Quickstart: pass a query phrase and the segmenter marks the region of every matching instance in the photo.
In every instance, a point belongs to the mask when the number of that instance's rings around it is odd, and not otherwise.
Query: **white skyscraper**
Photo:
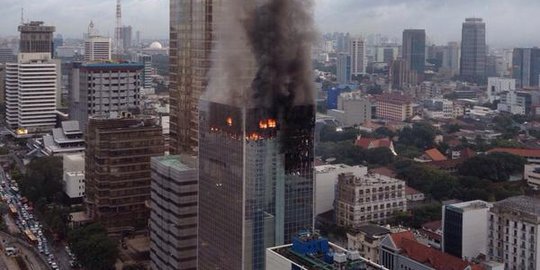
[[[367,73],[366,72],[366,68],[367,64],[366,55],[365,40],[361,37],[355,37],[350,40],[350,44],[349,48],[350,52],[351,70],[351,75],[353,76]]]
[[[52,59],[50,53],[19,53],[17,63],[6,63],[6,121],[8,125],[12,130],[17,131],[17,135],[25,135],[28,133],[40,133],[50,131],[56,125],[56,111],[57,99],[58,73],[57,62]]]

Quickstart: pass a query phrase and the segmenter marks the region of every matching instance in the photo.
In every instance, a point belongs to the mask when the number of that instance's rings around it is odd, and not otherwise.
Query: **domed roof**
[[[156,41],[154,42],[152,42],[149,47],[151,49],[161,49],[163,48],[161,43],[160,43]]]

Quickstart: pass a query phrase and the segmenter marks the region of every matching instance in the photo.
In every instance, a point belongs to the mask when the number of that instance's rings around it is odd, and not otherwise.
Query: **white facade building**
[[[540,270],[540,199],[526,196],[515,196],[495,203],[489,213],[488,228],[488,250],[487,255],[488,259],[504,263],[506,269]]]
[[[527,182],[529,186],[530,186],[535,190],[540,190],[540,165],[536,164],[526,164],[524,167],[524,178]]]
[[[405,196],[405,182],[401,180],[369,172],[359,177],[351,173],[340,174],[338,177],[338,184],[336,190],[335,207],[334,207],[337,224],[339,226],[356,228],[362,225],[370,222],[381,223],[393,217],[394,213],[407,210],[407,204]]]
[[[333,209],[335,194],[335,190],[338,180],[338,176],[343,173],[351,173],[358,176],[367,174],[367,167],[361,166],[351,166],[343,164],[334,164],[332,165],[321,165],[315,167],[316,174],[315,177],[315,197],[314,201],[315,205],[315,215],[318,215]]]
[[[59,86],[59,69],[57,62],[52,59],[50,53],[19,53],[17,63],[6,63],[5,87],[6,101],[6,121],[8,125],[12,130],[16,130],[16,135],[25,135],[29,133],[44,133],[50,131],[56,124],[56,115],[57,97]]]
[[[488,101],[491,103],[495,101],[500,99],[499,94],[509,91],[515,91],[516,89],[516,80],[514,79],[495,77],[489,77],[488,80],[488,84],[487,91]]]
[[[457,257],[470,260],[481,254],[486,254],[487,238],[487,226],[488,214],[491,204],[480,200],[471,201],[454,204],[444,205],[442,213],[442,227],[443,231],[442,246],[443,251]]]
[[[76,199],[84,197],[85,193],[85,162],[83,152],[78,154],[71,154],[63,156],[63,177],[64,191],[67,196],[71,199]]]
[[[111,38],[99,36],[91,36],[85,40],[84,47],[84,62],[100,62],[111,61]]]
[[[365,40],[361,37],[357,37],[355,38],[351,38],[350,43],[350,48],[349,46],[350,53],[349,53],[351,60],[351,77],[356,75],[365,74],[367,65]]]

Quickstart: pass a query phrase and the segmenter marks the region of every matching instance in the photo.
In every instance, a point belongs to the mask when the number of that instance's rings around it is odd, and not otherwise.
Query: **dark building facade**
[[[512,73],[515,80],[516,78],[516,87],[534,87],[539,86],[540,66],[540,48],[515,48],[513,51],[512,63],[513,67]]]
[[[86,202],[88,216],[92,219],[101,223],[110,231],[122,231],[145,227],[148,221],[150,211],[146,204],[150,199],[151,181],[151,157],[160,156],[164,154],[162,128],[158,123],[156,118],[145,116],[133,117],[126,113],[123,118],[89,118],[86,136],[85,166],[86,188]]]
[[[289,243],[298,232],[312,227],[313,209],[313,179],[314,175],[313,142],[315,117],[313,105],[293,106],[286,117],[275,117],[267,109],[240,107],[201,100],[199,115],[199,186],[199,269],[264,269],[265,257],[265,249],[272,246]]]
[[[407,29],[403,31],[402,59],[406,61],[408,67],[411,71],[415,71],[421,78],[424,73],[425,69],[426,53],[426,35],[424,29]]]
[[[486,43],[486,26],[481,18],[467,18],[462,27],[461,53],[460,68],[460,74],[463,79],[480,83],[486,81],[487,50]]]
[[[448,207],[444,207],[445,221],[443,225],[444,234],[443,237],[443,241],[444,245],[443,249],[445,252],[460,258],[462,257],[462,253],[463,217],[462,211],[459,211],[460,209]]]
[[[55,26],[45,26],[44,22],[38,21],[31,21],[31,22],[22,24],[18,28],[20,34],[20,38],[19,53],[37,53],[50,52],[52,57],[54,55],[53,34],[55,30]]]
[[[392,89],[401,90],[409,86],[416,85],[417,83],[417,73],[409,69],[406,61],[402,59],[397,59],[392,62],[390,69],[390,76],[392,84]]]

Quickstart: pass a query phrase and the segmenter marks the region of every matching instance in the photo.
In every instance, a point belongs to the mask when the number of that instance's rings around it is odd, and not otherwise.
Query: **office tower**
[[[505,263],[505,269],[516,269],[533,270],[540,269],[540,200],[536,198],[527,196],[515,196],[495,203],[489,212],[488,221],[487,259]]]
[[[448,43],[443,54],[443,58],[442,67],[447,70],[449,71],[451,76],[454,76],[459,74],[459,56],[460,54],[459,49],[460,51],[459,44],[456,42],[448,42]]]
[[[486,254],[487,236],[487,227],[488,214],[491,204],[480,200],[471,201],[454,204],[444,205],[442,209],[442,228],[443,232],[442,247],[443,251],[457,257],[469,260],[471,260],[481,254]]]
[[[53,60],[50,52],[45,52],[41,53],[20,53],[16,63],[7,63],[5,76],[6,104],[6,121],[10,129],[17,130],[17,135],[25,135],[28,133],[42,133],[50,131],[56,124],[56,111],[57,99],[58,77],[59,77],[57,63]]]
[[[462,26],[461,54],[460,65],[460,74],[463,79],[480,83],[485,81],[487,60],[486,31],[485,24],[481,18],[466,18],[466,19]]]
[[[207,84],[207,73],[211,64],[210,56],[212,47],[213,19],[213,13],[217,7],[213,7],[213,1],[202,1],[180,0],[178,1],[170,1],[170,90],[170,115],[171,153],[196,153],[198,142],[198,118],[197,111],[199,98]]]
[[[150,248],[151,269],[168,270],[180,270],[197,269],[197,217],[198,179],[196,159],[192,157],[182,156],[162,156],[160,157],[152,157],[151,162],[152,174],[150,212],[150,237],[151,241]]]
[[[343,84],[350,82],[351,76],[351,57],[347,54],[343,53],[339,53],[337,59],[337,75],[336,73],[337,81],[338,83]]]
[[[124,48],[122,43],[123,41],[122,37],[123,31],[122,25],[121,4],[121,0],[117,0],[116,7],[115,31],[114,40],[114,51],[116,55],[119,55],[123,53],[123,48]]]
[[[138,62],[142,64],[144,66],[141,76],[142,74],[141,80],[142,88],[148,89],[152,88],[152,76],[151,78],[152,72],[152,56],[148,55],[139,55],[138,60]]]
[[[121,34],[123,50],[126,51],[132,47],[132,39],[133,41],[132,34],[132,27],[130,26],[123,26],[122,29],[122,36]]]
[[[351,77],[366,73],[367,61],[366,57],[366,53],[365,40],[361,37],[355,37],[350,39],[349,46],[349,53],[351,64]]]
[[[296,233],[312,227],[313,209],[313,153],[314,109],[312,105],[292,107],[287,119],[273,118],[271,111],[263,108],[242,107],[214,102],[201,101],[199,113],[200,118],[199,133],[199,183],[200,187],[199,202],[199,269],[213,269],[219,266],[224,269],[263,269],[265,248],[290,242]]]
[[[148,116],[132,116],[128,113],[124,113],[119,118],[90,117],[86,137],[87,146],[85,152],[86,196],[85,201],[89,218],[104,225],[112,232],[128,231],[145,227],[148,221],[150,210],[144,203],[150,201],[151,179],[151,157],[164,155],[162,128],[158,123],[156,118]]]
[[[83,130],[85,130],[88,117],[93,116],[112,116],[117,115],[123,111],[131,111],[139,109],[140,100],[141,74],[144,66],[139,63],[83,63],[75,66],[72,71],[72,90],[70,94],[70,120],[78,120]]]
[[[336,190],[335,205],[334,207],[337,225],[350,228],[356,228],[367,223],[382,223],[392,218],[396,212],[405,212],[407,208],[405,194],[405,182],[397,179],[377,174],[365,173],[358,175],[348,172],[339,175]]]
[[[403,31],[402,58],[402,59],[406,61],[407,66],[411,71],[415,71],[418,77],[422,79],[424,72],[425,68],[426,54],[425,55],[426,47],[426,35],[424,29],[407,29]]]
[[[390,68],[391,90],[400,90],[405,88],[409,86],[416,85],[417,83],[417,73],[409,69],[406,61],[402,59],[398,59],[393,61]]]
[[[0,48],[0,64],[3,64],[17,61],[17,57],[11,48]]]
[[[53,49],[53,33],[55,30],[55,26],[45,26],[43,22],[39,21],[32,21],[28,23],[24,23],[17,28],[20,33],[20,38],[19,53],[50,53],[52,58],[54,52]]]
[[[540,48],[516,48],[513,50],[512,63],[512,70],[513,78],[516,79],[516,84],[518,88],[525,87],[535,87],[539,86],[540,66]]]

